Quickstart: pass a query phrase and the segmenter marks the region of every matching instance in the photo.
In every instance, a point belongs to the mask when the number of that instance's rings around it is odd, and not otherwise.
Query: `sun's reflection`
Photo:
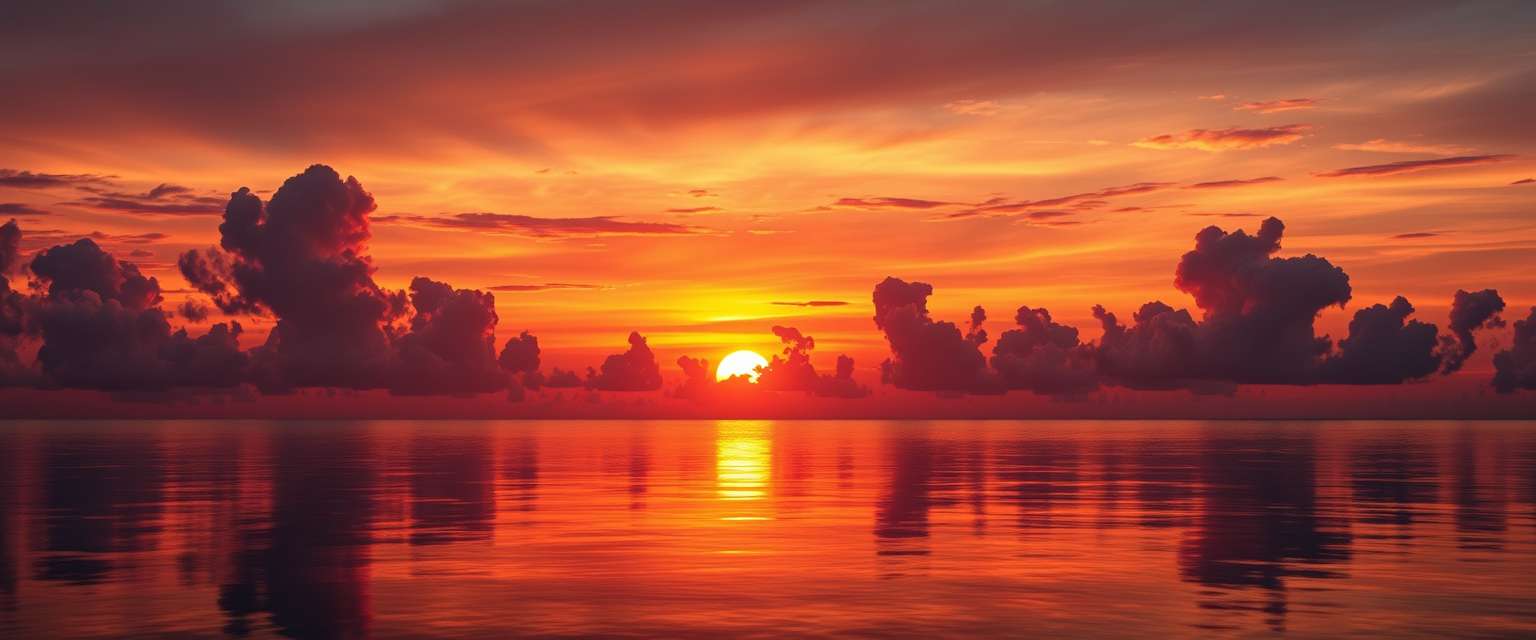
[[[719,421],[717,425],[716,475],[718,499],[729,501],[745,501],[760,500],[766,497],[770,474],[770,426],[762,421]]]

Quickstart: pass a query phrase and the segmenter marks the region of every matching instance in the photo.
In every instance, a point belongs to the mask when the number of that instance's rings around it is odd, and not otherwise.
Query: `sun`
[[[720,361],[716,373],[716,381],[722,381],[734,376],[745,376],[752,382],[757,382],[760,373],[758,367],[766,367],[769,363],[764,357],[751,350],[738,350],[728,355]]]

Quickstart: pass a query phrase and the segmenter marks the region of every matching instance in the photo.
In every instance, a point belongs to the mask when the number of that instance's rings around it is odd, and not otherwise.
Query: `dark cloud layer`
[[[67,187],[86,185],[110,185],[112,176],[107,176],[92,174],[66,174],[36,173],[24,170],[0,169],[0,187],[7,187],[33,189],[41,189]]]
[[[662,379],[658,364],[644,337],[637,332],[631,332],[628,338],[629,348],[625,353],[608,356],[599,369],[589,371],[586,386],[593,389],[611,391],[650,391],[662,388]]]
[[[1406,174],[1436,169],[1476,166],[1502,162],[1514,159],[1517,156],[1506,154],[1461,156],[1420,160],[1401,161],[1383,164],[1350,167],[1318,173],[1318,177],[1338,177],[1383,176]]]
[[[884,333],[893,356],[882,364],[882,381],[903,389],[943,391],[972,391],[989,386],[991,376],[979,347],[980,342],[964,334],[954,323],[932,320],[927,309],[927,299],[933,292],[932,285],[920,282],[908,282],[890,276],[875,287],[872,298],[875,310],[874,323]]]

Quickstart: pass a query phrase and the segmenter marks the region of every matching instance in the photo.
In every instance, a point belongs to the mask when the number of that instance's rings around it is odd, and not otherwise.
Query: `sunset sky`
[[[717,360],[736,349],[780,353],[776,324],[815,337],[814,366],[829,374],[839,353],[854,358],[854,379],[884,394],[879,363],[892,355],[870,295],[887,276],[932,284],[927,311],[964,329],[975,305],[988,310],[986,357],[1021,305],[1042,308],[1095,344],[1103,332],[1092,308],[1101,304],[1126,324],[1142,303],[1157,300],[1202,317],[1194,295],[1175,286],[1175,268],[1205,226],[1255,235],[1269,216],[1285,223],[1279,258],[1317,254],[1348,274],[1348,304],[1324,308],[1315,331],[1342,340],[1356,311],[1402,296],[1444,336],[1454,293],[1496,288],[1507,324],[1478,331],[1479,348],[1458,372],[1407,382],[1492,398],[1493,354],[1514,344],[1513,328],[1536,302],[1536,38],[1536,3],[1350,2],[1303,11],[1294,3],[722,3],[390,2],[138,3],[0,8],[0,224],[14,217],[22,233],[13,290],[39,279],[23,265],[40,251],[85,237],[159,281],[165,311],[210,298],[187,282],[176,261],[184,252],[217,246],[229,195],[244,186],[262,199],[317,162],[356,179],[376,202],[365,243],[380,289],[406,290],[416,275],[495,295],[495,351],[524,330],[537,336],[543,366],[583,371],[624,350],[631,330],[646,337],[670,389],[683,375],[678,356]],[[170,319],[195,337],[232,318],[242,324],[241,348],[261,347],[275,323],[271,312],[229,317],[216,310],[203,320]],[[1513,413],[1532,413],[1531,390],[1498,397]],[[64,393],[11,389],[35,408]],[[18,351],[29,362],[37,339],[21,336]]]

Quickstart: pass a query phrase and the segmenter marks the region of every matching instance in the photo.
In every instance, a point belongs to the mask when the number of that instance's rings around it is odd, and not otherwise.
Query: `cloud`
[[[522,331],[519,335],[508,339],[498,357],[497,362],[501,368],[511,374],[532,374],[538,372],[540,365],[540,350],[537,338],[526,331]]]
[[[907,282],[894,277],[888,277],[874,287],[875,325],[883,332],[893,356],[882,364],[882,381],[904,389],[935,391],[974,391],[995,386],[978,346],[986,338],[982,333],[979,340],[963,334],[955,324],[931,319],[925,302],[934,290],[930,284],[919,282]]]
[[[1233,108],[1237,111],[1252,111],[1263,114],[1312,109],[1317,106],[1317,100],[1310,98],[1294,98],[1277,100],[1248,102]]]
[[[1036,200],[1012,200],[1002,197],[998,197],[985,201],[965,210],[948,214],[944,217],[952,219],[979,216],[990,216],[1014,214],[1039,209],[1062,207],[1071,207],[1078,210],[1090,210],[1105,206],[1109,199],[1127,196],[1143,194],[1167,189],[1175,184],[1170,182],[1140,182],[1127,185],[1108,187],[1094,191]]]
[[[413,313],[410,322],[410,331],[394,341],[398,360],[389,384],[391,392],[402,395],[469,394],[501,390],[507,382],[493,351],[494,330],[498,320],[493,294],[474,290],[454,288],[448,284],[419,276],[412,279],[409,296]]]
[[[705,233],[705,228],[671,223],[622,221],[612,216],[573,218],[545,218],[513,214],[483,213],[461,213],[445,216],[394,216],[378,218],[378,222],[403,222],[438,228],[459,229],[543,238],[656,235],[691,235]]]
[[[1505,302],[1495,289],[1485,289],[1477,292],[1458,290],[1454,296],[1448,327],[1450,334],[1443,339],[1442,355],[1444,360],[1443,374],[1457,372],[1477,349],[1474,331],[1486,328],[1501,328],[1505,326],[1504,320],[1498,315],[1505,309]]]
[[[722,210],[718,207],[710,206],[705,206],[703,207],[679,208],[670,208],[665,210],[666,213],[672,213],[691,214],[712,212]]]
[[[1384,164],[1349,167],[1315,174],[1320,177],[1389,176],[1437,169],[1484,165],[1508,161],[1517,156],[1509,154],[1461,156],[1424,160],[1402,161]]]
[[[1496,353],[1493,360],[1496,372],[1492,384],[1499,393],[1511,393],[1517,390],[1536,390],[1536,307],[1532,307],[1528,318],[1514,321],[1513,341],[1509,348]]]
[[[705,197],[716,197],[719,195],[711,190],[700,188],[687,190],[688,195],[696,198]]]
[[[190,200],[171,202],[156,202],[107,196],[90,196],[67,204],[86,206],[97,209],[125,213],[155,215],[216,215],[222,212],[221,201],[213,201],[201,198]]]
[[[1510,183],[1510,187],[1511,186],[1536,183],[1536,178],[1526,178]]]
[[[1422,239],[1426,238],[1437,237],[1442,234],[1434,232],[1412,232],[1408,233],[1404,233],[1391,236],[1391,239],[1401,240]]]
[[[849,304],[848,302],[835,300],[810,300],[808,301],[774,301],[769,304],[783,306],[814,307],[844,306]]]
[[[651,391],[661,388],[662,380],[658,364],[644,337],[637,332],[632,332],[628,338],[629,348],[625,353],[608,356],[602,364],[600,370],[589,370],[586,386],[593,389],[611,391]]]
[[[500,292],[531,292],[551,290],[598,290],[608,288],[602,285],[573,283],[537,283],[535,284],[512,284],[491,286],[488,290]]]
[[[1093,346],[1079,343],[1078,329],[1053,322],[1049,310],[1022,306],[1016,311],[1015,320],[1019,328],[1003,331],[994,347],[991,364],[1003,386],[1009,389],[1025,389],[1038,393],[1055,395],[1087,393],[1099,387],[1099,383]],[[983,316],[973,317],[973,327],[978,329]]]
[[[48,215],[48,212],[44,211],[23,203],[0,203],[0,215],[11,215],[34,216]]]
[[[128,244],[152,244],[168,238],[168,234],[157,232],[151,232],[136,234],[109,234],[98,231],[89,233],[88,237],[98,241]]]
[[[1437,329],[1434,325],[1407,319],[1415,310],[1406,298],[1398,295],[1390,305],[1378,304],[1358,310],[1349,324],[1349,336],[1339,342],[1338,352],[1328,357],[1321,365],[1321,381],[1334,384],[1397,384],[1433,374],[1441,365],[1441,357],[1434,351],[1438,342]]]
[[[1203,189],[1226,188],[1249,186],[1283,181],[1283,178],[1275,176],[1268,176],[1264,177],[1247,179],[1234,179],[1195,183],[1184,188],[1188,189]]]
[[[1379,138],[1360,143],[1335,144],[1334,149],[1353,151],[1444,155],[1449,156],[1467,153],[1473,150],[1468,147],[1452,145],[1441,145],[1394,141]]]
[[[854,360],[846,355],[838,356],[836,373],[832,375],[819,374],[811,362],[810,353],[815,347],[814,339],[793,327],[775,326],[771,329],[784,346],[782,352],[772,357],[769,364],[761,369],[757,383],[761,389],[783,391],[802,391],[825,397],[837,397],[856,398],[868,395],[868,390],[852,379]]]
[[[951,202],[909,198],[891,197],[859,198],[843,197],[834,202],[833,206],[871,209],[886,208],[913,209],[924,210],[956,204]]]
[[[24,188],[29,189],[41,189],[78,186],[83,185],[109,185],[113,176],[109,176],[93,174],[62,174],[38,173],[22,170],[0,169],[0,187]]]
[[[32,260],[30,268],[45,292],[31,303],[27,323],[43,342],[37,353],[37,365],[49,386],[114,391],[156,391],[176,387],[233,387],[244,379],[248,358],[238,347],[239,323],[216,324],[203,337],[191,338],[185,329],[172,332],[162,308],[158,280],[143,276],[132,263],[120,262],[88,238],[42,251]]]
[[[1193,129],[1181,134],[1165,134],[1154,136],[1135,142],[1133,146],[1152,149],[1193,149],[1213,152],[1218,151],[1252,149],[1293,143],[1305,137],[1312,127],[1305,124],[1289,124],[1277,126],[1260,128]]]
[[[193,298],[189,298],[176,307],[176,314],[191,322],[199,323],[204,321],[209,317],[211,309],[207,304]]]
[[[949,102],[944,105],[944,110],[957,115],[978,116],[987,117],[997,115],[1003,111],[1003,106],[993,100],[981,100],[968,99]]]

